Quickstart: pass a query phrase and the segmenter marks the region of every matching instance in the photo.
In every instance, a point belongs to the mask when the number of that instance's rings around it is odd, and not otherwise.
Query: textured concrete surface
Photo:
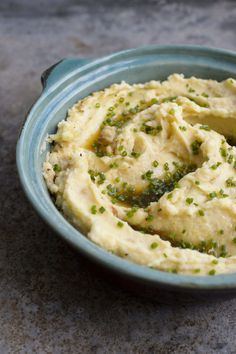
[[[0,5],[0,166],[0,196],[1,200],[0,221],[0,353],[164,353],[223,353],[236,353],[236,299],[203,301],[195,304],[183,303],[161,304],[162,299],[143,300],[112,286],[95,275],[84,261],[45,226],[25,199],[17,177],[15,163],[15,145],[18,133],[28,108],[40,93],[40,75],[43,70],[63,57],[74,56],[97,56],[126,48],[149,44],[187,43],[208,45],[236,49],[236,1],[153,1],[148,0],[142,1],[95,1],[55,0],[51,1],[1,0]]]

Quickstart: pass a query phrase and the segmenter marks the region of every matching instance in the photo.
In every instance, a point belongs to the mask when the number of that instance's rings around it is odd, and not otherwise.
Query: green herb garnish
[[[190,205],[191,204],[193,203],[193,198],[186,198],[186,203]]]
[[[163,167],[165,171],[169,171],[169,165],[166,161],[166,163],[164,163]]]
[[[162,127],[163,126],[159,125],[155,127],[150,126],[145,123],[143,123],[140,129],[143,132],[149,135],[155,136],[162,131]]]
[[[102,215],[104,213],[106,209],[102,206],[99,208],[99,211]]]
[[[149,214],[145,219],[146,221],[151,222],[154,218],[155,217],[151,214]]]
[[[221,147],[220,149],[220,153],[222,157],[227,157],[227,152],[226,148]]]
[[[212,262],[211,263],[216,265],[217,263],[218,265],[218,260],[212,260]]]
[[[170,115],[174,115],[175,111],[172,107],[169,111],[169,113]]]
[[[126,212],[126,216],[129,218],[133,217],[136,212],[137,212],[138,208],[136,207],[132,207],[131,209]]]
[[[204,216],[205,215],[204,211],[200,209],[201,210],[198,210],[199,217],[200,216]]]
[[[111,168],[117,168],[118,166],[119,165],[115,162],[113,163],[112,163],[108,166]]]
[[[56,172],[57,173],[61,171],[61,168],[59,164],[54,164],[53,167],[54,172]]]
[[[122,228],[124,225],[124,223],[120,221],[117,222],[117,227]]]
[[[196,269],[195,270],[194,268],[193,273],[200,273],[201,270],[198,268]]]
[[[209,192],[208,197],[210,199],[212,199],[217,197],[217,193],[215,191],[210,193]]]
[[[201,124],[200,129],[207,131],[210,131],[211,130],[209,126],[207,125],[202,125]]]
[[[152,249],[156,249],[158,247],[158,243],[157,242],[153,242],[152,244],[151,242],[150,248]]]
[[[96,214],[97,213],[97,209],[96,205],[92,205],[90,209],[92,214]]]
[[[152,166],[156,168],[156,166],[157,168],[159,164],[158,161],[154,160],[156,161],[153,161]]]
[[[214,164],[211,166],[209,167],[213,170],[216,170],[221,164],[221,162],[216,162],[218,163]]]
[[[200,147],[202,143],[202,142],[197,140],[191,143],[191,147],[193,155],[198,155],[199,153]]]
[[[131,152],[131,156],[135,158],[136,160],[139,156],[140,157],[141,154],[137,152],[133,152],[135,151]]]
[[[232,177],[229,178],[225,181],[226,187],[230,188],[231,187],[236,187],[236,181],[232,179],[234,178]]]

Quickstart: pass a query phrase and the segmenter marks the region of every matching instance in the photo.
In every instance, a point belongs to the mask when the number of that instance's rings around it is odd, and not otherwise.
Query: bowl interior
[[[50,146],[46,141],[47,135],[55,132],[58,122],[65,118],[68,110],[77,101],[93,92],[107,87],[113,83],[118,83],[124,80],[129,83],[138,83],[153,80],[163,80],[173,73],[183,73],[186,77],[193,76],[200,78],[221,80],[231,77],[236,78],[236,58],[234,54],[216,50],[188,47],[154,47],[143,49],[126,51],[98,60],[94,60],[82,67],[78,63],[78,67],[63,77],[58,77],[58,82],[46,88],[32,109],[22,131],[17,150],[17,162],[21,181],[26,193],[33,205],[40,214],[61,236],[88,256],[105,265],[128,276],[138,277],[144,281],[154,282],[175,287],[202,288],[216,288],[236,286],[236,275],[225,275],[213,277],[196,277],[168,274],[132,264],[108,253],[95,245],[70,225],[56,209],[47,190],[42,174],[42,165]]]

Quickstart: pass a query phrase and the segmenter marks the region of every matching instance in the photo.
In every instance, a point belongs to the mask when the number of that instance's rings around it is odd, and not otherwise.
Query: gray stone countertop
[[[95,57],[127,48],[151,44],[197,44],[236,49],[236,1],[175,1],[159,0],[114,1],[38,0],[1,0],[0,5],[0,143],[0,202],[0,353],[158,353],[208,353],[236,353],[236,299],[203,301],[196,303],[162,303],[162,299],[145,300],[113,286],[92,272],[87,262],[82,259],[43,223],[26,200],[19,184],[15,164],[15,145],[19,131],[27,111],[41,91],[40,76],[43,70],[64,57]]]

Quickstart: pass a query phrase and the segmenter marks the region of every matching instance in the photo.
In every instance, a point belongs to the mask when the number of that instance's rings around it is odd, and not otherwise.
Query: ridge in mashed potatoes
[[[139,264],[163,271],[194,275],[212,275],[236,271],[236,149],[233,145],[236,137],[236,80],[230,79],[221,82],[193,78],[186,79],[183,75],[173,74],[165,82],[153,81],[143,84],[130,85],[124,82],[95,93],[76,103],[69,111],[66,120],[59,123],[56,134],[49,137],[54,144],[44,164],[43,172],[49,190],[54,197],[57,206],[71,223],[83,232],[96,244],[117,255]]]

